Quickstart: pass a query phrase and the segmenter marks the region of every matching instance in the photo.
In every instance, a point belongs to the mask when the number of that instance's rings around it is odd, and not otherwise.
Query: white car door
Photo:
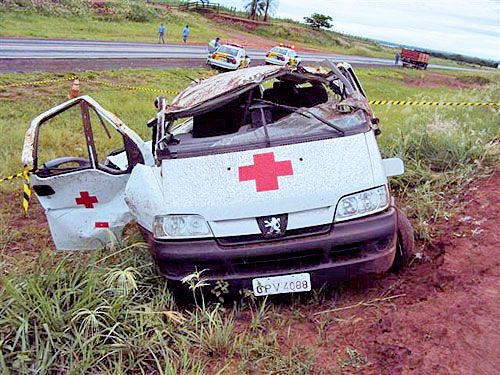
[[[94,249],[107,243],[113,235],[120,237],[124,226],[132,219],[124,199],[124,190],[133,167],[138,163],[153,164],[151,151],[139,136],[128,128],[113,114],[103,108],[89,96],[83,96],[66,102],[43,113],[33,120],[25,136],[22,159],[24,164],[32,168],[31,186],[45,212],[55,246],[60,250],[83,250]]]

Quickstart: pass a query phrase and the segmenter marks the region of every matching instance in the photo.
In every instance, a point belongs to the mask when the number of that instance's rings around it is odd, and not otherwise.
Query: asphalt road
[[[30,66],[36,66],[36,59],[44,60],[49,59],[76,59],[80,60],[101,59],[143,59],[194,60],[205,61],[207,52],[206,46],[194,45],[184,45],[122,42],[69,40],[32,39],[10,38],[0,38],[0,59],[4,61],[9,60],[15,60],[19,61],[30,60]],[[344,61],[356,66],[394,66],[393,60],[360,56],[337,55],[320,53],[300,52],[300,56],[304,62],[311,62],[320,61],[327,58],[337,62]],[[248,49],[247,53],[256,64],[262,63],[266,50]],[[468,70],[465,68],[436,65],[430,65],[429,68],[435,68],[453,70]]]

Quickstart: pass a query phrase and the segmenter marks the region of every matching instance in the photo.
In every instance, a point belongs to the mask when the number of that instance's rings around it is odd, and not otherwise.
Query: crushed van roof
[[[187,111],[218,97],[241,89],[245,89],[249,86],[256,85],[273,76],[278,74],[286,68],[278,66],[255,66],[257,67],[248,68],[220,74],[200,81],[194,82],[188,87],[176,96],[167,107],[166,114],[175,114],[181,112]]]

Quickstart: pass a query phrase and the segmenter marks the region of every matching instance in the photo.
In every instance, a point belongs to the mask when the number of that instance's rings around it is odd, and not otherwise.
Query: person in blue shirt
[[[184,43],[186,43],[189,36],[190,30],[188,25],[186,25],[182,32],[183,38]]]
[[[161,23],[159,28],[158,31],[159,39],[158,43],[165,43],[164,37],[165,31],[165,27],[163,23]]]

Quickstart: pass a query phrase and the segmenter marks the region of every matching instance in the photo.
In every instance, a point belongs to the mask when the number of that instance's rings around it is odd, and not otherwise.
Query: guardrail
[[[189,2],[182,3],[180,6],[181,9],[189,10],[202,11],[207,11],[219,13],[220,11],[220,4],[218,3],[211,3],[208,1],[197,1]]]

